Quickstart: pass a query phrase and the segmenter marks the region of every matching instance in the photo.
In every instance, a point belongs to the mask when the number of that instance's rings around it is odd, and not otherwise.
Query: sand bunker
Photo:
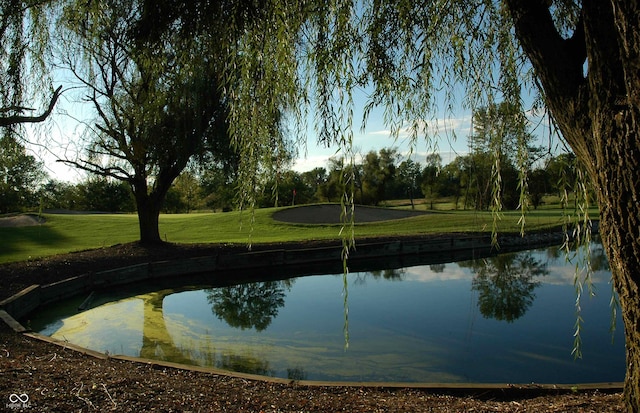
[[[289,208],[275,212],[273,215],[273,219],[281,222],[309,224],[337,224],[341,223],[341,206],[337,204],[325,204],[321,205],[312,205]],[[362,206],[359,205],[355,207],[355,222],[360,223],[386,221],[406,218],[425,214],[428,212],[421,211],[403,210]]]
[[[5,227],[18,227],[33,226],[41,224],[45,222],[45,220],[43,217],[39,217],[35,215],[29,214],[22,214],[6,217],[0,217],[0,228]]]

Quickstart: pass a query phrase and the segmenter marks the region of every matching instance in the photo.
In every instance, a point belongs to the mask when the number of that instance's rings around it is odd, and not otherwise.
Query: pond
[[[379,382],[474,383],[563,383],[618,382],[624,380],[625,362],[623,326],[619,315],[612,316],[610,274],[601,244],[591,244],[590,263],[595,296],[590,298],[585,284],[580,302],[583,323],[580,330],[582,359],[572,356],[576,318],[575,272],[585,261],[580,253],[569,262],[558,247],[505,254],[455,263],[428,264],[340,274],[328,274],[274,280],[271,273],[267,281],[213,288],[200,278],[198,283],[176,287],[138,288],[93,294],[90,309],[81,312],[77,310],[87,297],[78,297],[46,308],[28,322],[35,331],[97,351],[292,379]],[[612,319],[616,321],[616,331],[611,332]]]

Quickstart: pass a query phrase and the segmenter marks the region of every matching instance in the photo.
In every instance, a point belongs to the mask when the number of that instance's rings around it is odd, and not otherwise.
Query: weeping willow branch
[[[235,149],[241,154],[239,198],[242,206],[255,207],[256,177],[273,169],[273,160],[267,156],[273,149],[275,130],[282,126],[280,115],[293,115],[297,125],[305,124],[307,113],[314,119],[314,130],[300,133],[314,132],[319,145],[335,148],[343,163],[341,182],[343,186],[341,229],[345,306],[345,340],[348,345],[348,257],[355,245],[354,169],[353,142],[353,94],[356,89],[366,93],[361,129],[365,127],[375,109],[382,109],[382,120],[392,139],[407,139],[412,149],[422,137],[429,147],[436,147],[440,136],[436,119],[449,115],[460,106],[472,110],[501,101],[514,105],[507,115],[519,114],[517,132],[525,123],[521,98],[524,86],[523,73],[530,73],[524,54],[513,34],[513,20],[504,2],[455,0],[439,0],[424,2],[378,0],[374,1],[330,0],[320,2],[291,0],[266,0],[253,10],[244,10],[242,4],[224,15],[225,39],[225,95],[230,107],[229,125]],[[520,232],[524,233],[527,198],[528,137],[522,133],[513,144],[519,169],[520,207]],[[498,225],[503,207],[501,165],[505,151],[495,146],[491,189],[494,216],[492,239],[497,244]],[[455,139],[455,134],[448,130],[446,139]]]
[[[37,123],[42,122],[47,119],[52,112],[62,91],[62,86],[59,86],[54,92],[47,108],[41,114],[36,116],[15,115],[5,116],[0,114],[0,127],[8,127],[16,124],[31,123]],[[10,107],[1,109],[0,113],[16,111],[34,110],[22,107],[16,108]]]
[[[576,208],[576,212],[578,219],[573,232],[573,236],[577,251],[584,250],[584,255],[577,260],[574,276],[574,284],[576,292],[576,299],[575,303],[576,317],[574,339],[574,344],[572,353],[575,358],[582,358],[582,344],[581,333],[584,321],[581,315],[582,311],[581,301],[584,290],[586,286],[589,299],[596,294],[592,276],[593,275],[591,255],[592,227],[592,222],[589,216],[590,199],[588,186],[586,184],[587,181],[583,169],[577,168]],[[612,318],[611,325],[611,329],[614,329],[615,318]]]

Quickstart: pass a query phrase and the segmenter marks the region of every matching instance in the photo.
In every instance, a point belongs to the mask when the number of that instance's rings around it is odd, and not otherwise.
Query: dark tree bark
[[[619,295],[625,329],[627,366],[625,382],[625,401],[629,411],[640,412],[640,137],[638,133],[640,126],[640,19],[638,0],[583,0],[582,17],[571,39],[560,38],[553,24],[546,1],[508,0],[517,35],[525,52],[530,58],[544,91],[547,105],[565,138],[587,170],[596,190],[601,213],[600,232],[607,252],[616,289]],[[585,74],[585,62],[589,63]]]
[[[159,226],[160,212],[166,191],[162,194],[155,193],[147,194],[146,184],[141,185],[134,185],[133,193],[136,201],[136,205],[138,212],[138,225],[140,229],[140,244],[157,244],[162,243],[162,238],[160,238],[160,231]]]
[[[159,216],[162,205],[162,203],[154,197],[134,191],[135,195],[139,225],[140,243],[145,244],[158,244],[162,242],[159,231]]]
[[[52,112],[59,97],[63,86],[59,86],[55,91],[52,97],[46,110],[42,114],[35,116],[14,115],[8,116],[0,116],[0,127],[8,127],[16,124],[27,123],[36,123],[44,121]],[[20,108],[20,110],[25,110],[25,108]]]
[[[139,225],[140,239],[140,243],[145,244],[157,244],[163,242],[159,230],[159,216],[167,194],[172,184],[182,171],[193,154],[190,150],[180,154],[175,154],[172,159],[175,161],[162,163],[159,172],[155,178],[153,187],[149,188],[147,182],[147,175],[143,172],[138,172],[133,178],[131,182],[136,203]]]

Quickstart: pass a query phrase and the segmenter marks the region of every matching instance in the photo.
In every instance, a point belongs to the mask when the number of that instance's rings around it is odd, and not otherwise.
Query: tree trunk
[[[158,244],[163,242],[160,236],[159,229],[159,214],[171,185],[185,167],[189,158],[188,156],[174,162],[167,167],[161,167],[157,173],[152,187],[150,188],[147,183],[147,176],[143,168],[139,168],[131,184],[136,203],[139,223],[140,235],[140,243],[145,244]]]
[[[157,187],[149,193],[145,178],[138,177],[137,181],[133,186],[133,190],[136,203],[139,224],[140,240],[140,244],[157,244],[162,243],[159,231],[159,216],[166,193],[171,183],[162,186],[168,188],[160,193]]]
[[[640,198],[640,148],[637,122],[628,114],[613,120],[615,133],[610,135],[611,144],[601,155],[610,167],[601,169],[597,178],[599,202],[601,213],[601,233],[610,263],[614,284],[619,296],[625,329],[627,366],[625,382],[625,399],[629,411],[640,412]],[[636,116],[640,115],[636,109]]]
[[[140,235],[140,243],[145,244],[156,244],[163,243],[159,233],[159,216],[161,205],[156,205],[153,201],[152,203],[148,198],[147,201],[142,203],[138,202],[138,216]]]
[[[638,16],[639,0],[583,0],[581,18],[571,38],[565,39],[558,35],[546,2],[514,0],[506,0],[515,24],[516,34],[524,50],[531,60],[544,91],[546,102],[563,135],[588,173],[596,189],[600,211],[600,231],[610,264],[614,285],[619,295],[625,331],[627,366],[624,395],[627,409],[631,412],[640,412],[640,107],[640,20]],[[585,62],[589,63],[585,77]]]
[[[625,329],[627,368],[626,372],[624,397],[628,411],[640,412],[640,133],[640,20],[638,16],[638,0],[627,1],[594,3],[591,7],[591,19],[585,19],[588,45],[600,43],[600,47],[610,48],[614,50],[596,50],[589,60],[595,64],[594,77],[590,79],[590,86],[595,96],[590,99],[590,114],[594,146],[595,181],[601,214],[601,233],[610,263],[615,288],[619,295]],[[603,37],[614,43],[603,43]]]

